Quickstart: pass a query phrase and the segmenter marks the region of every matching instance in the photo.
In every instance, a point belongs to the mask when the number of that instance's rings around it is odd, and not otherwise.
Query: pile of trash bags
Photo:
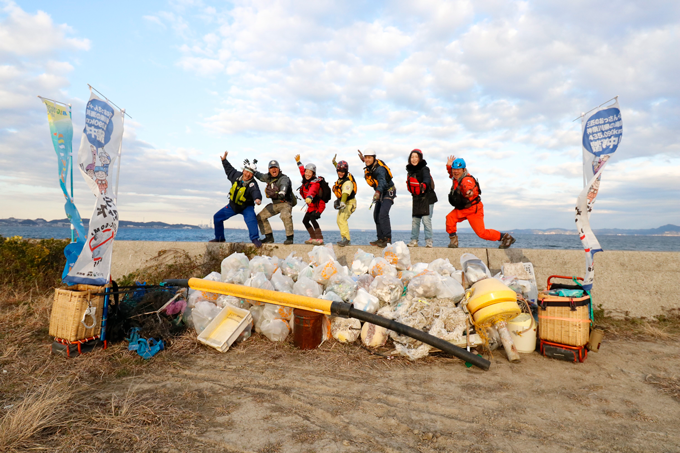
[[[350,266],[343,266],[337,261],[332,244],[314,247],[309,254],[309,263],[292,253],[284,259],[259,255],[250,260],[242,253],[234,253],[221,262],[221,272],[212,272],[205,279],[353,304],[355,308],[379,315],[427,332],[439,338],[454,342],[460,341],[466,333],[467,317],[458,304],[465,296],[465,287],[483,278],[491,278],[490,271],[484,263],[473,255],[466,253],[461,258],[461,270],[457,270],[447,259],[437,259],[430,263],[411,263],[410,252],[404,241],[388,245],[378,256],[358,249]],[[293,309],[246,299],[191,290],[184,316],[187,324],[192,325],[199,334],[218,313],[227,305],[250,310],[254,323],[254,330],[272,341],[284,341],[293,330]],[[331,336],[341,342],[351,343],[360,340],[367,347],[383,347],[390,338],[393,342],[396,352],[413,360],[428,356],[431,346],[372,324],[353,319],[327,317],[324,332],[324,340]],[[535,286],[535,281],[528,284],[517,278],[500,274],[495,277],[519,291],[531,292]]]

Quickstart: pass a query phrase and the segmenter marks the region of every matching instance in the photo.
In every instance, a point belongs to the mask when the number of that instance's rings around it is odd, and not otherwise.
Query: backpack
[[[319,194],[317,196],[326,203],[330,201],[332,193],[331,189],[324,178],[322,177],[318,177],[319,182],[320,186]]]

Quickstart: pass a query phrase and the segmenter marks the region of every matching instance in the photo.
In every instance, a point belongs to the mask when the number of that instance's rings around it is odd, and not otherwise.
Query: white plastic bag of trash
[[[280,266],[283,274],[293,279],[293,280],[297,280],[299,273],[304,269],[310,265],[303,260],[295,256],[294,251],[282,261]]]
[[[198,301],[191,312],[192,321],[197,334],[200,334],[215,316],[217,316],[222,309],[213,303],[208,301]]]
[[[411,267],[410,250],[402,240],[385,247],[383,254],[384,258],[392,265],[396,267],[397,270],[405,270]]]
[[[288,322],[284,320],[279,318],[280,319],[263,319],[260,326],[260,332],[265,336],[271,341],[284,341],[287,337],[291,330]]]
[[[343,276],[338,273],[330,278],[326,287],[327,291],[331,291],[341,297],[343,301],[351,301],[355,297],[357,290],[357,283],[351,278],[347,276]]]
[[[338,262],[334,260],[329,260],[319,265],[314,269],[313,280],[320,284],[325,286],[333,275],[337,274],[339,270],[342,266]]]
[[[331,322],[331,335],[338,341],[344,343],[351,343],[357,340],[360,336],[362,327],[361,323],[358,319],[350,318],[345,318],[335,317]]]
[[[439,258],[436,259],[428,265],[428,269],[441,275],[446,276],[450,275],[456,271],[455,267],[451,264],[448,258],[445,259]]]
[[[336,256],[331,243],[320,246],[314,246],[311,252],[308,253],[310,260],[313,265],[317,266],[330,260],[336,261]]]
[[[218,272],[212,272],[202,279],[210,281],[221,282],[222,281],[221,274]],[[215,302],[219,296],[219,294],[205,291],[201,292],[203,299]]]
[[[399,354],[404,356],[408,358],[409,360],[414,361],[428,356],[430,351],[432,347],[424,343],[415,348],[410,347],[399,343],[395,343],[395,349]]]
[[[221,264],[221,281],[226,281],[228,274],[238,271],[247,270],[249,275],[249,261],[246,255],[242,253],[233,253],[224,259]]]
[[[368,292],[370,287],[370,285],[374,279],[373,275],[368,274],[364,274],[357,277],[356,276],[357,286],[357,290],[361,288]]]
[[[379,275],[389,275],[397,278],[397,271],[395,267],[388,263],[386,259],[381,257],[375,257],[369,265],[369,271],[372,276],[376,277]]]
[[[456,303],[460,301],[465,295],[465,291],[462,285],[452,277],[448,276],[440,276],[440,282],[439,291],[436,297],[443,299],[451,299]]]
[[[283,274],[280,269],[277,269],[272,276],[271,280],[270,280],[276,291],[289,293],[293,293],[293,288],[294,282],[292,278]]]
[[[351,268],[353,274],[358,275],[364,274],[368,272],[371,261],[374,257],[374,255],[370,253],[366,252],[361,249],[358,249],[354,256]]]
[[[310,297],[317,298],[321,297],[322,291],[321,286],[317,283],[309,278],[305,277],[300,277],[294,285],[293,290],[294,294]]]
[[[262,318],[262,314],[265,307],[264,305],[252,305],[249,310],[253,318],[254,327],[256,332],[260,333],[260,323]]]
[[[410,280],[408,287],[408,291],[413,297],[422,298],[428,298],[426,299],[437,297],[440,290],[440,275],[434,272],[427,270],[418,275]]]
[[[342,298],[339,295],[332,291],[326,291],[321,297],[321,299],[328,300],[335,302],[344,302]]]
[[[357,309],[371,313],[376,313],[379,308],[379,299],[365,291],[363,288],[362,288],[357,291],[357,294],[353,301],[353,306]]]
[[[252,258],[249,264],[250,274],[254,277],[258,273],[263,273],[269,280],[273,274],[278,266],[278,262],[267,256],[256,256]]]
[[[401,298],[404,287],[401,280],[395,277],[384,275],[379,275],[374,279],[369,288],[369,294],[375,296],[384,304],[394,304]]]
[[[307,265],[306,267],[299,272],[298,277],[296,280],[297,281],[304,277],[309,279],[313,279],[314,271],[315,267],[311,265]]]
[[[232,296],[224,295],[220,295],[216,301],[216,305],[222,308],[229,306],[236,307],[234,308],[248,309],[250,308],[250,304],[239,298]]]
[[[362,327],[361,332],[361,339],[363,344],[368,347],[375,348],[384,346],[389,336],[389,332],[386,328],[372,324],[368,322],[365,322]]]
[[[483,279],[491,277],[491,274],[486,264],[474,255],[469,253],[463,253],[460,260],[466,283],[471,285]]]
[[[256,272],[247,284],[249,286],[253,288],[266,289],[264,290],[274,291],[275,289],[271,282],[267,278],[264,273],[260,272]],[[262,305],[263,303],[259,301],[248,299],[245,301],[253,305]]]

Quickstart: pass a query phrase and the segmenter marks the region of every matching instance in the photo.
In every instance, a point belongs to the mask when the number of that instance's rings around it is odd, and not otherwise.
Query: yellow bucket
[[[499,303],[512,302],[516,305],[517,297],[516,292],[495,278],[487,278],[472,285],[473,292],[467,304],[468,311],[472,314],[483,308]]]

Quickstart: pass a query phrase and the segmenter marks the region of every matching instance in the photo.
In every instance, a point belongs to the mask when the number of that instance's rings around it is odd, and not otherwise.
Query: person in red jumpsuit
[[[321,179],[316,176],[316,166],[312,164],[303,165],[300,161],[300,155],[296,155],[295,157],[302,179],[302,185],[300,188],[300,193],[307,206],[307,211],[303,219],[303,223],[310,236],[309,240],[305,241],[306,244],[320,245],[324,245],[323,234],[317,221],[325,209],[325,203],[321,198],[321,187],[320,183]]]
[[[457,248],[459,244],[457,233],[457,223],[467,220],[473,230],[480,238],[490,241],[501,241],[499,248],[507,250],[516,240],[508,233],[502,233],[496,230],[486,228],[484,222],[484,208],[480,198],[482,192],[476,179],[467,172],[465,160],[451,156],[447,159],[447,170],[453,182],[448,202],[455,208],[446,216],[446,230],[450,238],[449,248]]]

